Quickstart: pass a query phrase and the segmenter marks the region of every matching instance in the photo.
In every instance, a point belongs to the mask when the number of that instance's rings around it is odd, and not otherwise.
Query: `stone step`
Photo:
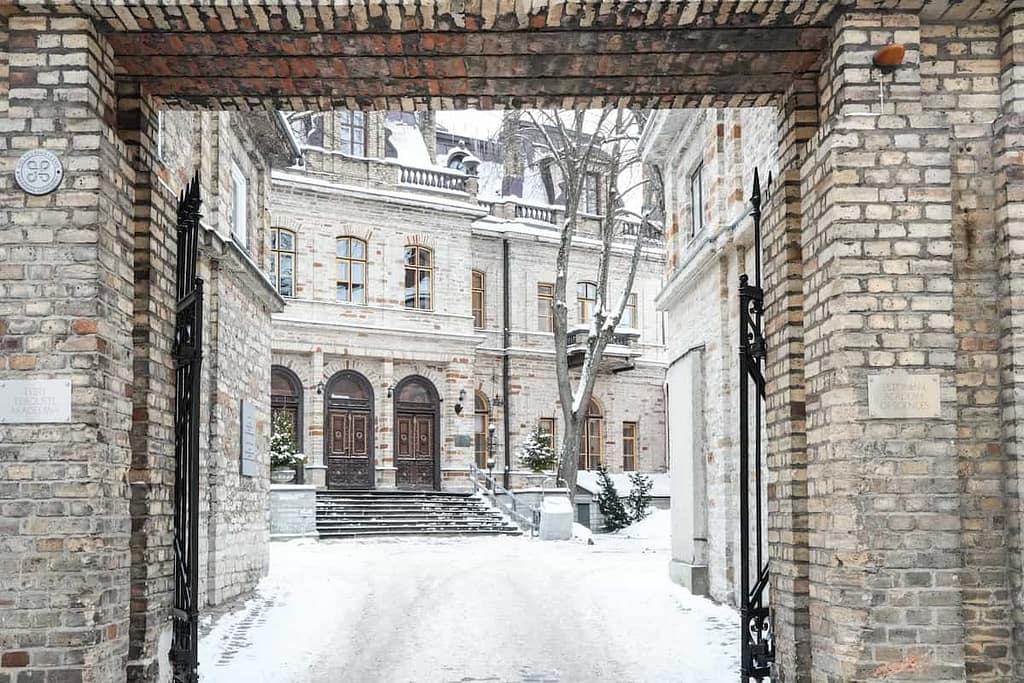
[[[467,492],[437,491],[422,490],[321,490],[316,492],[318,498],[338,497],[359,498],[405,498],[416,497],[439,498],[472,498],[474,494]]]
[[[319,531],[320,539],[333,539],[382,537],[399,536],[426,536],[449,537],[472,536],[519,536],[523,534],[518,528],[496,530],[492,528],[481,530],[462,530],[454,531],[444,530],[434,531],[391,529],[380,531],[368,531],[364,530],[354,531]]]
[[[379,533],[383,535],[390,533],[455,533],[455,534],[472,532],[483,533],[507,533],[507,535],[517,535],[522,532],[515,526],[501,526],[494,524],[456,524],[448,525],[426,524],[412,524],[392,525],[388,524],[375,526],[335,526],[315,527],[321,538],[342,535],[357,535],[357,533]]]
[[[520,530],[499,512],[474,495],[467,493],[408,491],[320,491],[317,495],[316,511],[318,532],[322,538],[334,538],[365,536],[448,535],[455,536],[469,534],[520,535]]]

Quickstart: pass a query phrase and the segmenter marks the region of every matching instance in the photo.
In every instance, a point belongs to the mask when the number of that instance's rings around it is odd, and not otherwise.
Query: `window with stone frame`
[[[356,304],[367,304],[367,272],[368,268],[367,243],[360,238],[349,236],[343,236],[336,239],[336,295],[338,301]]]
[[[474,327],[478,329],[484,328],[486,323],[485,314],[485,273],[475,270],[471,274],[471,281],[472,313],[474,321]]]
[[[282,228],[273,228],[271,232],[270,269],[271,278],[274,286],[282,297],[295,297],[295,272],[296,250],[296,237],[293,231]]]
[[[538,330],[542,332],[553,332],[554,285],[550,283],[538,283],[537,288],[537,306]]]
[[[538,421],[538,428],[541,433],[550,436],[548,445],[554,447],[555,429],[555,417],[541,417]]]
[[[360,111],[343,111],[338,113],[339,151],[345,154],[353,156],[364,157],[366,149],[366,115]]]
[[[597,400],[592,398],[588,410],[587,416],[582,423],[578,469],[583,470],[597,470],[603,462],[603,412]]]
[[[628,421],[622,423],[622,437],[623,471],[636,471],[637,467],[637,428],[638,426],[636,422]]]
[[[405,288],[404,303],[406,308],[421,310],[432,310],[433,294],[433,266],[432,250],[425,247],[413,245],[406,245],[404,258]]]
[[[481,468],[486,468],[490,452],[489,435],[489,428],[491,417],[489,400],[481,392],[477,391],[474,397],[474,449],[476,465]]]
[[[230,169],[231,181],[231,193],[228,203],[232,239],[244,249],[248,250],[247,207],[247,181],[242,170],[233,162]]]
[[[691,219],[689,237],[692,238],[701,232],[704,228],[705,214],[705,206],[703,182],[703,164],[700,162],[690,176],[689,184],[690,186],[690,199]]]
[[[584,178],[580,206],[583,212],[589,214],[598,215],[600,211],[600,175],[597,173],[585,173]]]
[[[637,313],[637,297],[636,293],[630,293],[627,300],[620,322],[620,326],[632,329],[639,329]]]
[[[577,283],[577,295],[580,325],[589,323],[593,315],[596,304],[597,290],[596,282],[582,281]]]

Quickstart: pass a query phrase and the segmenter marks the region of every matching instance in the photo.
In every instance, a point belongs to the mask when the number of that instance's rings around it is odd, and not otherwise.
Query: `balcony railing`
[[[460,192],[467,192],[467,176],[461,173],[449,171],[400,166],[400,183],[428,188]]]
[[[617,235],[621,237],[632,238],[640,237],[643,241],[655,241],[659,242],[663,240],[663,232],[661,226],[649,223],[645,225],[639,222],[624,220],[617,220],[615,225]]]
[[[514,207],[515,211],[515,218],[522,219],[531,220],[553,225],[556,223],[556,210],[548,207],[540,207],[532,205],[515,203]]]

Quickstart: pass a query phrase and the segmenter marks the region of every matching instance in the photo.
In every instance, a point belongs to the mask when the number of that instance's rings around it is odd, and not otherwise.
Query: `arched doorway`
[[[368,489],[374,487],[373,441],[374,424],[372,387],[364,376],[355,371],[345,370],[334,375],[328,383],[325,393],[325,442],[324,446],[327,489]]]
[[[603,463],[603,411],[596,398],[591,398],[587,416],[583,421],[581,428],[580,453],[578,466],[578,470],[595,470]]]
[[[429,380],[419,376],[411,376],[402,380],[397,386],[394,393],[395,427],[395,449],[396,487],[404,489],[431,490],[440,488],[439,408],[440,400],[437,390]]]

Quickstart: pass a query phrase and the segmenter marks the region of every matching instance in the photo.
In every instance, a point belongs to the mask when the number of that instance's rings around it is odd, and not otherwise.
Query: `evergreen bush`
[[[599,509],[605,521],[604,530],[610,532],[619,530],[629,525],[632,521],[617,491],[613,482],[609,476],[606,467],[602,465],[598,470],[599,483],[601,488],[597,500]]]

